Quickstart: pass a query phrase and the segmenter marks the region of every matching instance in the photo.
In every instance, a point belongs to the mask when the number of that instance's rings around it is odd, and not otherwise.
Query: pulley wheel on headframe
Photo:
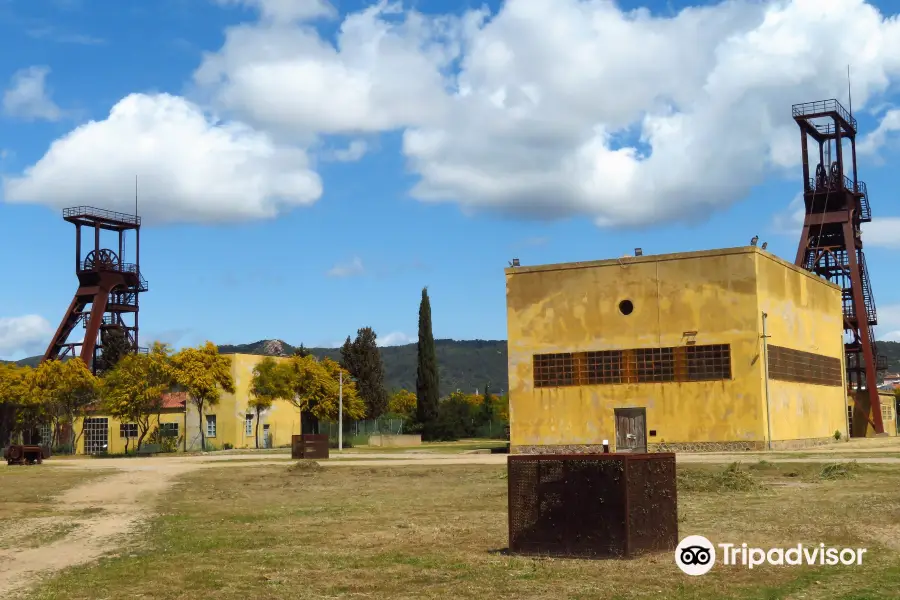
[[[93,250],[89,252],[85,259],[85,270],[91,270],[104,269],[117,270],[119,265],[119,259],[115,252],[110,249],[100,249],[99,251]]]

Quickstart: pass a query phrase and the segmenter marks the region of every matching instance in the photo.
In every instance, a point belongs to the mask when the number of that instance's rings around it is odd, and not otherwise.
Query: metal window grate
[[[105,417],[88,417],[84,419],[83,428],[84,450],[85,454],[99,454],[107,452],[108,446],[108,437],[109,433],[108,426],[108,419]]]
[[[730,346],[726,344],[598,351],[571,353],[537,354],[533,356],[534,380],[535,387],[552,387],[630,383],[679,382],[722,380],[732,379]]]
[[[623,372],[623,351],[593,351],[584,353],[584,368],[586,372],[585,383],[589,385],[604,384],[616,384],[622,382]]]
[[[726,344],[716,344],[718,345],[688,346],[684,348],[685,351],[688,381],[702,381],[730,379],[732,375],[731,368],[730,345]]]
[[[570,352],[553,354],[535,355],[533,359],[534,377],[535,385],[541,387],[553,387],[575,385],[573,356]]]
[[[768,369],[770,379],[836,387],[842,386],[842,371],[840,359],[773,345],[769,345],[767,349],[768,355]]]
[[[651,348],[634,350],[634,356],[636,369],[637,382],[668,382],[675,381],[675,363],[674,348]]]
[[[136,423],[120,423],[120,438],[134,439],[138,437],[138,427]]]

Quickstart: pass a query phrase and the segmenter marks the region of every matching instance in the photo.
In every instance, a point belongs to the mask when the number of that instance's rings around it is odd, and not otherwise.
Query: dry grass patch
[[[857,478],[823,481],[820,465],[694,465],[679,467],[680,535],[704,534],[715,542],[743,542],[764,548],[817,543],[870,548],[863,567],[763,567],[752,570],[718,566],[705,577],[689,578],[677,569],[669,552],[626,561],[599,561],[527,558],[507,555],[506,467],[470,465],[324,469],[309,464],[210,468],[186,475],[161,503],[163,513],[148,526],[146,548],[103,561],[97,566],[75,568],[34,592],[32,598],[216,598],[221,600],[255,598],[368,598],[615,599],[649,598],[660,599],[893,598],[900,587],[899,553],[871,533],[900,517],[900,467],[860,465]],[[788,479],[787,468],[803,470],[808,487],[784,487],[773,484]]]
[[[50,509],[53,497],[63,491],[102,476],[108,476],[110,471],[93,471],[63,467],[54,467],[45,464],[28,466],[8,466],[0,465],[0,521],[44,514]]]

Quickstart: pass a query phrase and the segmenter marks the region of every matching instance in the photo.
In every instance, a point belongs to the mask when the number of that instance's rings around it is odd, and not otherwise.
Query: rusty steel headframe
[[[76,226],[75,265],[79,284],[71,302],[46,350],[43,360],[53,360],[77,355],[96,373],[104,368],[102,332],[119,328],[124,334],[132,352],[143,351],[139,346],[139,294],[147,291],[148,285],[140,270],[140,217],[87,206],[63,209],[63,218]],[[101,247],[101,234],[104,230],[116,233],[118,237],[118,251]],[[134,231],[133,263],[126,263],[123,259],[125,248],[125,233]],[[84,256],[82,245],[82,228],[93,229],[89,251]],[[68,338],[79,324],[85,329],[83,341],[69,343]]]
[[[603,558],[629,558],[645,552],[674,550],[678,543],[675,455],[671,453],[633,454],[512,455],[508,460],[509,549],[512,553],[568,557]]]
[[[855,393],[855,422],[864,424],[855,435],[865,436],[868,421],[877,434],[884,433],[876,373],[883,364],[879,359],[874,330],[877,322],[876,307],[863,249],[861,225],[873,220],[866,183],[858,178],[856,145],[857,119],[835,99],[792,105],[792,115],[801,132],[801,156],[805,213],[795,264],[842,287],[844,329],[847,340],[845,347],[848,391]],[[809,138],[818,144],[818,152],[810,152]]]

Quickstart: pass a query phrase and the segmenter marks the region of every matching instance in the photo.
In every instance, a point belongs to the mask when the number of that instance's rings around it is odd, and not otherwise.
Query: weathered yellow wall
[[[896,396],[888,393],[879,393],[879,399],[882,406],[887,406],[891,407],[889,411],[891,419],[883,419],[884,432],[889,436],[897,436],[897,423]],[[874,437],[877,435],[871,423],[868,421],[865,433],[865,437]],[[852,395],[848,399],[850,406],[855,407],[855,401]],[[858,412],[854,414],[854,420],[859,419]],[[871,418],[871,408],[870,406],[868,412]],[[858,431],[856,422],[853,428]],[[866,400],[864,406],[868,404],[868,400]]]
[[[770,335],[788,347],[841,356],[840,291],[805,273],[778,262],[754,247],[705,252],[628,258],[532,268],[524,267],[507,269],[511,446],[599,444],[605,439],[615,444],[614,408],[646,407],[648,444],[712,442],[763,442],[767,437],[761,336],[761,310],[768,309]],[[552,388],[533,388],[532,358],[534,354],[686,345],[688,331],[698,332],[692,339],[699,345],[723,343],[731,344],[732,376],[730,381],[579,386]],[[771,387],[773,440],[828,437],[839,427],[845,406],[842,399],[835,404],[832,396],[840,397],[844,388],[831,388],[822,397],[820,387],[778,383]],[[632,300],[635,310],[626,317],[617,308],[622,299]],[[825,413],[808,417],[813,401]],[[765,280],[764,293],[758,293],[758,271]],[[780,341],[789,335],[807,339]],[[825,332],[810,326],[822,322]]]
[[[614,407],[646,407],[648,429],[658,432],[647,443],[710,442],[760,440],[765,435],[759,405],[761,378],[755,286],[755,254],[738,249],[730,251],[634,258],[559,266],[553,270],[508,269],[507,278],[511,445],[600,444],[604,438],[615,444]],[[729,381],[533,388],[532,358],[533,354],[685,345],[688,331],[697,331],[696,344],[731,343],[733,379]],[[627,316],[618,311],[619,301],[631,299],[635,310]]]
[[[235,390],[233,394],[223,392],[217,405],[204,407],[203,425],[205,434],[205,415],[216,415],[217,426],[216,436],[208,440],[210,445],[220,449],[227,443],[236,448],[255,448],[256,418],[255,413],[248,408],[253,370],[257,363],[265,357],[255,355],[241,354],[230,354]],[[263,437],[264,425],[268,423],[273,447],[289,445],[292,434],[300,434],[300,412],[287,402],[277,401],[269,410],[262,413],[259,429],[259,445],[263,448]],[[188,414],[190,436],[188,442],[189,450],[193,447],[199,449],[200,442],[197,428],[198,418],[196,410],[192,407]],[[249,435],[245,435],[245,418],[246,414],[253,414],[253,432]]]
[[[108,429],[108,454],[124,454],[127,439],[121,437],[120,426],[121,422],[105,414],[95,413],[88,416],[95,417],[107,417]],[[184,434],[184,412],[168,409],[160,415],[160,423],[178,423],[179,436]],[[76,454],[84,454],[84,437],[82,433],[83,419],[77,418],[75,424],[75,434],[81,434],[76,444]],[[157,427],[155,415],[151,420],[149,432],[145,438],[144,443],[148,442],[149,433]],[[128,452],[136,450],[137,439],[132,439],[128,441]]]
[[[240,354],[229,354],[232,361],[232,374],[235,384],[235,393],[221,393],[219,402],[214,406],[204,406],[204,416],[202,422],[205,434],[206,415],[216,415],[216,436],[208,439],[209,445],[221,450],[227,442],[236,448],[255,448],[256,416],[248,407],[253,369],[263,356]],[[264,425],[268,424],[273,447],[290,445],[291,435],[300,433],[300,412],[287,402],[279,401],[260,415],[259,444],[263,448]],[[188,451],[200,449],[200,422],[196,407],[188,400],[186,412],[168,411],[162,415],[162,422],[179,422],[179,436],[186,436],[186,440],[178,441],[178,451],[185,449],[185,442]],[[120,438],[119,421],[108,417],[109,429],[109,453],[125,453],[125,440]],[[253,432],[249,435],[245,435],[245,418],[246,414],[253,414]],[[77,453],[84,453],[83,436],[77,446]],[[76,431],[81,431],[80,419],[76,424]],[[129,451],[135,447],[135,441],[129,443]],[[92,416],[107,416],[98,413]]]
[[[797,267],[789,266],[766,253],[757,253],[757,260],[759,311],[767,313],[767,332],[769,344],[836,358],[843,364],[843,327],[841,293],[835,286],[826,285],[817,277]],[[838,431],[845,437],[849,435],[846,417],[846,386],[837,387],[788,382],[769,379],[769,407],[772,412],[771,427],[773,441],[824,438]]]

